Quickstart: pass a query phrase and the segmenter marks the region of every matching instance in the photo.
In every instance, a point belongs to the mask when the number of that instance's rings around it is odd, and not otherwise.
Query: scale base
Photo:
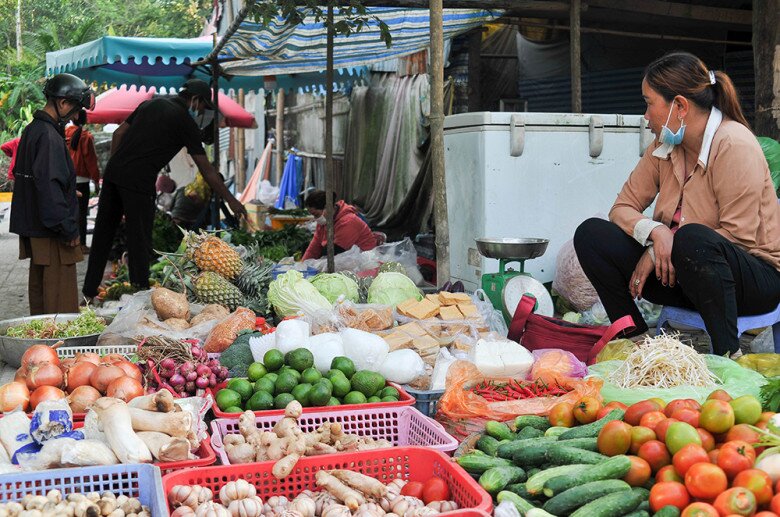
[[[482,274],[482,288],[487,295],[494,308],[499,311],[504,312],[504,306],[502,294],[507,282],[514,277],[525,273],[510,270],[503,273]]]

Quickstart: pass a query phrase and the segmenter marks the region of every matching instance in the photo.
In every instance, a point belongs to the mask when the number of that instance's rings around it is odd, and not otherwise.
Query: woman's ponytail
[[[714,71],[715,80],[715,84],[712,86],[715,92],[714,105],[726,116],[744,125],[750,130],[750,125],[745,117],[739,101],[739,96],[735,87],[731,79],[725,72],[719,71]]]

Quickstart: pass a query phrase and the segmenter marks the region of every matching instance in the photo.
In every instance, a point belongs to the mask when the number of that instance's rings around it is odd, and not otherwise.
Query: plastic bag
[[[175,399],[175,404],[180,407],[183,411],[189,412],[192,416],[192,426],[191,430],[194,434],[199,442],[205,440],[208,436],[208,428],[205,422],[205,416],[213,404],[213,399],[211,395],[207,393],[204,397],[191,397]]]
[[[418,353],[409,349],[401,349],[391,352],[389,352],[380,366],[378,372],[389,381],[401,384],[407,384],[426,374],[426,365]]]
[[[572,353],[564,350],[556,349],[537,349],[532,352],[534,359],[534,363],[531,369],[529,379],[532,380],[540,380],[546,384],[564,383],[567,379],[574,378],[583,378],[588,372],[587,365],[578,359]]]
[[[711,372],[720,380],[720,384],[710,387],[679,386],[674,388],[660,389],[641,387],[626,389],[620,388],[606,380],[620,365],[621,361],[608,361],[595,364],[589,367],[589,379],[597,378],[604,381],[601,393],[605,403],[612,401],[618,401],[628,405],[644,400],[657,397],[667,401],[678,399],[693,398],[702,404],[711,392],[717,389],[724,389],[733,398],[745,395],[752,395],[760,400],[760,388],[767,380],[759,373],[741,366],[736,362],[723,357],[712,355],[704,355],[707,365]]]
[[[780,187],[780,143],[769,137],[763,137],[757,137],[760,144],[769,168],[772,181],[776,192]]]
[[[254,312],[246,308],[240,307],[221,322],[214,327],[207,337],[204,344],[204,350],[209,353],[220,353],[227,349],[233,342],[236,338],[239,332],[243,330],[254,330],[256,323],[256,316]]]
[[[438,356],[436,360],[432,375],[431,374],[430,384],[428,389],[433,390],[445,390],[448,371],[451,365],[458,361],[458,358],[451,353],[445,348],[441,348]]]
[[[280,190],[279,187],[274,186],[267,180],[262,180],[258,186],[256,199],[258,199],[263,205],[270,206],[274,205],[278,199]]]
[[[780,354],[772,353],[753,353],[741,356],[736,361],[740,366],[757,372],[767,377],[771,377],[780,376]]]
[[[573,240],[569,240],[561,246],[556,259],[556,268],[552,288],[572,306],[579,311],[584,311],[590,308],[599,300],[598,295],[582,269],[573,244]]]
[[[318,334],[337,331],[346,328],[352,328],[369,332],[378,332],[390,329],[395,325],[393,308],[389,306],[376,304],[356,304],[346,299],[336,304],[334,311],[334,317],[329,322],[312,322],[312,334]],[[308,321],[308,317],[303,317]]]
[[[608,342],[607,344],[597,355],[594,362],[597,363],[613,360],[625,360],[633,350],[635,346],[634,342],[628,339],[619,339]]]
[[[311,334],[311,328],[309,323],[301,318],[294,318],[281,321],[272,335],[275,336],[275,348],[285,353],[301,347],[307,348],[308,341]]]
[[[417,263],[417,253],[413,243],[409,237],[407,237],[401,241],[387,243],[376,247],[372,250],[365,252],[367,259],[376,262],[380,264],[388,262],[397,262],[403,265],[406,271],[406,275],[418,286],[423,282],[423,277],[419,270]]]
[[[474,304],[477,308],[485,323],[491,332],[499,333],[502,337],[506,337],[508,333],[508,328],[502,313],[493,306],[483,289],[477,289],[471,297]]]
[[[35,441],[40,444],[48,440],[56,438],[73,430],[73,419],[69,404],[65,399],[44,401],[37,406],[30,421],[30,434]],[[80,439],[77,435],[72,437],[76,439]]]
[[[599,379],[582,380],[578,379],[568,379],[562,385],[573,389],[568,394],[558,397],[545,397],[499,402],[489,402],[467,389],[486,379],[479,372],[474,364],[466,361],[457,361],[449,367],[447,378],[447,389],[438,404],[438,411],[453,420],[472,419],[497,420],[501,421],[511,419],[519,415],[546,415],[551,408],[560,402],[569,402],[573,404],[580,398],[587,396],[599,397],[599,391],[603,382]],[[501,382],[510,379],[491,379]]]

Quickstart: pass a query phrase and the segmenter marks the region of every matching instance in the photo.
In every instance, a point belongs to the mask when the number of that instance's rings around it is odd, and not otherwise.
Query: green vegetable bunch
[[[75,337],[101,333],[106,328],[106,323],[104,319],[97,316],[95,312],[85,308],[78,317],[69,321],[57,323],[52,319],[43,319],[35,320],[8,328],[5,334],[10,337],[26,339],[57,339]]]

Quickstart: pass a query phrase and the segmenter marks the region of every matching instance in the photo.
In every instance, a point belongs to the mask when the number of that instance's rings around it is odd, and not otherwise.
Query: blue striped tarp
[[[326,49],[327,33],[323,22],[316,22],[311,16],[298,26],[287,26],[280,17],[267,26],[245,20],[220,53],[219,60],[238,60],[225,62],[222,66],[226,73],[237,75],[267,75],[290,74],[322,70],[326,68]],[[368,14],[379,18],[388,25],[392,38],[392,46],[388,48],[380,38],[379,24],[373,19],[359,32],[348,35],[337,35],[334,41],[334,67],[339,68],[358,67],[413,54],[429,46],[430,40],[429,9],[369,8]],[[500,16],[502,11],[445,9],[443,15],[444,38],[448,39],[480,26]],[[337,14],[334,21],[338,22],[340,18]]]

